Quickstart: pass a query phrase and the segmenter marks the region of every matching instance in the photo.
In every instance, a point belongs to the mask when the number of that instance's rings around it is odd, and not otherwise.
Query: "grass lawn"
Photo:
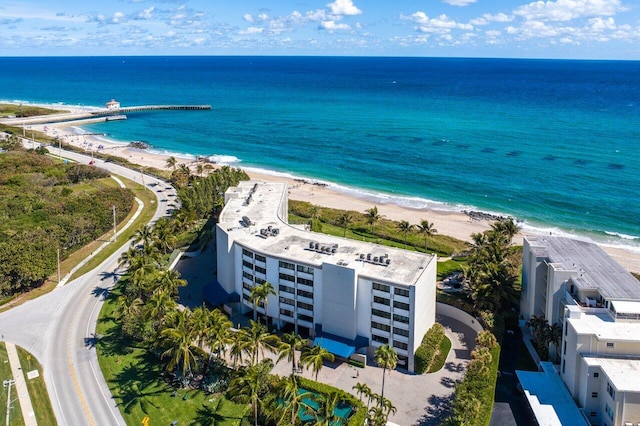
[[[68,113],[68,110],[58,110],[30,105],[14,104],[10,104],[2,103],[0,106],[0,116],[4,117],[8,116],[25,117],[29,117],[43,115],[48,115],[62,113]]]
[[[44,382],[43,371],[39,362],[29,353],[21,347],[17,347],[18,354],[29,393],[35,414],[36,418],[38,424],[44,426],[55,426],[57,424],[48,393]],[[40,376],[31,380],[27,378],[27,373],[33,370],[38,370]]]
[[[527,371],[538,371],[537,366],[533,360],[523,340],[522,342],[521,340],[520,345],[519,355],[517,363],[517,369]]]
[[[440,346],[438,352],[434,358],[429,369],[428,369],[427,373],[432,373],[438,371],[443,368],[447,357],[451,349],[452,343],[448,337],[444,336],[441,341]]]
[[[10,426],[22,426],[24,423],[21,410],[20,405],[17,399],[18,397],[14,386],[12,386],[11,393],[11,400],[14,401],[11,405],[10,414]],[[8,357],[4,341],[0,343],[0,380],[4,381],[14,378],[11,372],[11,368],[8,362]],[[5,416],[7,404],[7,388],[3,386],[3,388],[0,394],[0,413],[3,413],[0,417],[0,425],[6,425],[6,416]]]
[[[97,346],[100,366],[111,391],[127,424],[139,424],[145,416],[149,417],[149,424],[164,424],[168,425],[177,419],[179,425],[190,424],[232,426],[241,424],[242,419],[248,412],[249,406],[228,401],[222,396],[209,395],[199,390],[178,390],[174,397],[174,389],[163,380],[160,363],[153,355],[141,349],[128,346],[122,341],[112,315],[115,305],[114,300],[119,294],[115,290],[103,306],[95,333],[103,335]]]

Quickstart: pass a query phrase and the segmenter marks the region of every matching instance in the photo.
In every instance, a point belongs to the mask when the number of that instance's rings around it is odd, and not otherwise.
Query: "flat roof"
[[[596,244],[562,237],[544,236],[528,236],[524,238],[529,242],[531,249],[537,256],[548,258],[550,263],[562,264],[564,269],[576,272],[576,276],[572,280],[579,289],[593,289],[598,291],[600,295],[609,300],[617,299],[634,300],[640,300],[640,282],[623,267],[613,259]]]
[[[551,362],[540,362],[543,372],[536,372],[516,370],[516,374],[523,389],[524,393],[535,416],[537,421],[540,426],[584,426],[588,425],[566,387],[557,373]]]
[[[587,365],[592,366],[599,366],[606,375],[617,390],[629,392],[640,392],[640,380],[637,379],[640,377],[640,359],[604,357],[599,357],[583,355],[583,358]]]
[[[436,257],[431,255],[388,247],[376,244],[307,231],[300,226],[289,225],[286,221],[288,217],[281,218],[280,214],[287,197],[287,185],[283,182],[269,182],[253,180],[240,182],[237,187],[229,188],[226,195],[227,201],[220,217],[219,226],[227,232],[229,238],[252,250],[283,259],[318,267],[325,263],[348,267],[357,270],[359,276],[371,279],[407,285],[415,285],[425,270]],[[319,250],[310,248],[310,243],[318,243]],[[373,262],[377,258],[384,257],[385,262]],[[270,226],[272,231],[263,234],[260,230],[267,230]],[[371,261],[367,261],[367,255],[371,255]],[[388,266],[385,259],[389,260]]]
[[[640,314],[640,301],[621,301],[617,300],[612,302],[613,307],[616,313],[629,314]]]
[[[640,322],[636,321],[615,321],[604,307],[600,313],[589,313],[581,312],[578,318],[567,318],[567,321],[571,324],[578,334],[589,335],[595,335],[600,341],[640,341]]]

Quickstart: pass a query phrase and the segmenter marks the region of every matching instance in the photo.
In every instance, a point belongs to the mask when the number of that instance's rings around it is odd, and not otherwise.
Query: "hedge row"
[[[423,338],[421,344],[415,354],[415,373],[422,374],[428,370],[435,357],[439,350],[442,341],[445,336],[443,326],[436,322],[427,332]]]

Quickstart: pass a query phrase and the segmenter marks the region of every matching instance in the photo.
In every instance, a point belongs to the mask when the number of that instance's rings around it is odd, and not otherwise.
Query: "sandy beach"
[[[295,179],[248,171],[252,179],[267,181],[286,181],[289,188],[289,199],[306,201],[319,206],[363,212],[376,205],[381,215],[390,220],[406,220],[413,224],[418,224],[423,218],[433,222],[439,234],[447,235],[470,242],[470,234],[481,232],[489,228],[491,223],[489,220],[473,218],[463,213],[424,209],[414,209],[392,204],[375,204],[370,201],[337,191],[325,186]],[[76,135],[69,123],[58,124],[36,125],[32,127],[49,135],[59,137],[65,142],[85,149],[89,155],[91,150],[103,152],[125,158],[133,163],[165,170],[168,156],[148,151],[129,147],[124,144],[111,142],[104,138],[93,135]],[[604,246],[602,248],[629,271],[640,272],[640,255],[620,248]],[[196,167],[193,158],[183,158],[176,156],[178,164],[183,163]],[[522,244],[522,238],[527,233],[521,233],[515,237],[515,244]]]

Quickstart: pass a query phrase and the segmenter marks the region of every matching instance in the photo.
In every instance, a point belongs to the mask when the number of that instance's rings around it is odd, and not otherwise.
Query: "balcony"
[[[391,294],[389,292],[385,292],[378,290],[374,289],[373,288],[372,293],[373,296],[377,296],[389,299],[391,298]]]
[[[300,271],[298,271],[297,274],[297,276],[303,278],[313,281],[314,279],[314,275],[312,274],[307,273]]]
[[[303,308],[302,308],[298,306],[297,309],[297,313],[309,316],[309,317],[313,317],[314,315],[313,311]]]
[[[312,293],[314,292],[314,288],[311,286],[306,285],[304,284],[298,283],[297,286],[298,289],[306,291]]]
[[[394,293],[393,300],[396,301],[404,303],[409,304],[410,304],[410,298],[408,297],[395,294]]]
[[[305,303],[312,305],[314,304],[314,303],[313,299],[298,295],[296,299],[297,301]]]

